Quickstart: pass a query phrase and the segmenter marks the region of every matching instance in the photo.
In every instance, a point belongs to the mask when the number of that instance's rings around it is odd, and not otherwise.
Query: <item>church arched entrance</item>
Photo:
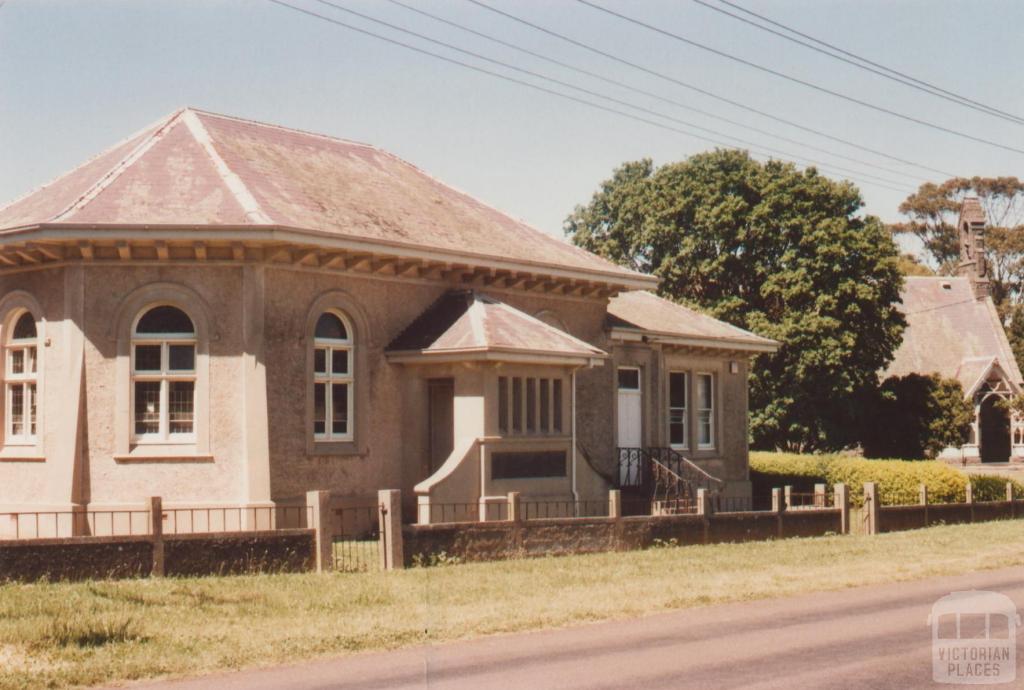
[[[1009,411],[998,402],[1002,399],[995,395],[990,395],[981,402],[979,414],[980,438],[980,453],[982,462],[1008,462],[1010,457],[1010,426]]]

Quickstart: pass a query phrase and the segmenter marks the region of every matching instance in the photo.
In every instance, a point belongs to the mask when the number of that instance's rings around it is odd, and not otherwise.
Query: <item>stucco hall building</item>
[[[4,351],[0,431],[0,510],[104,510],[137,506],[158,495],[166,506],[278,506],[303,504],[307,490],[330,490],[338,503],[373,500],[378,489],[400,489],[410,516],[422,503],[488,503],[515,489],[528,499],[601,499],[612,486],[635,483],[634,468],[619,467],[620,448],[641,449],[632,458],[686,458],[720,481],[717,491],[748,496],[747,373],[750,356],[775,350],[776,343],[663,300],[650,293],[656,282],[539,232],[439,182],[415,167],[370,145],[184,108],[41,188],[0,208],[0,342]]]

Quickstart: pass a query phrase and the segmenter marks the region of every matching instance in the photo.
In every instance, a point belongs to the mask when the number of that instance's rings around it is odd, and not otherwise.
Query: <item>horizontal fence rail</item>
[[[74,536],[124,536],[145,535],[150,533],[150,511],[133,509],[103,511],[62,511],[18,512],[0,513],[0,539],[25,539],[58,538]]]
[[[0,513],[0,540],[9,539],[17,540],[50,538],[143,536],[151,535],[151,511],[146,509],[119,509],[115,510],[25,511]],[[266,506],[262,507],[178,507],[162,509],[162,532],[166,535],[204,534],[229,532],[270,531],[292,529],[309,529],[312,523],[312,509],[308,506]]]
[[[332,547],[331,553],[335,570],[341,572],[365,572],[377,570],[381,568],[384,545],[380,532],[380,518],[385,506],[377,505],[360,506],[339,508],[332,511],[331,518]]]
[[[456,502],[438,503],[432,502],[427,506],[419,506],[421,511],[429,510],[429,524],[475,522],[507,519],[507,506],[500,503],[485,504],[482,521],[481,516],[481,504],[477,502]]]
[[[523,520],[562,518],[608,517],[610,513],[610,505],[608,500],[575,501],[569,500],[545,500],[529,501],[523,500],[521,504],[521,512]]]
[[[163,508],[163,530],[165,534],[183,534],[225,532],[265,531],[308,528],[311,523],[312,515],[311,508],[307,506],[268,506],[262,507]]]
[[[789,492],[785,494],[786,508],[790,510],[814,508],[818,509],[831,508],[833,504],[832,497],[825,493],[797,493]]]

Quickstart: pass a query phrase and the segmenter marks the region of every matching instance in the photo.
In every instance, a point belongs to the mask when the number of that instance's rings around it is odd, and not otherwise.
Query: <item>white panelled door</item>
[[[620,367],[617,372],[618,446],[622,448],[639,448],[642,444],[642,398],[640,369],[633,367]],[[639,464],[620,464],[620,482],[624,487],[639,483]]]

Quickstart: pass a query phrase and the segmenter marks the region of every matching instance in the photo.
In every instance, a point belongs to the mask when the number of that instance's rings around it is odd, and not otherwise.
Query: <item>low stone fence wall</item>
[[[156,539],[151,535],[95,537],[77,537],[0,541],[0,581],[65,580],[105,579],[149,576],[159,574],[185,576],[232,574],[259,572],[296,572],[310,569],[314,561],[314,531],[307,529],[272,531],[174,535]],[[155,558],[157,566],[162,548],[163,573],[154,572]]]
[[[964,503],[930,503],[925,485],[920,486],[918,503],[907,505],[881,505],[879,490],[877,483],[866,483],[865,487],[864,504],[866,533],[873,534],[901,531],[945,524],[958,524],[1020,518],[1024,517],[1024,501],[1013,496],[1012,484],[1006,483],[1006,500],[1000,501],[974,502],[972,488],[968,484]]]
[[[698,500],[698,514],[641,516],[620,516],[618,492],[612,492],[610,517],[522,519],[514,493],[509,500],[510,520],[500,521],[417,525],[403,525],[401,535],[403,561],[406,566],[419,563],[429,564],[445,557],[456,557],[464,561],[484,561],[536,556],[578,554],[646,549],[659,543],[681,545],[750,541],[844,533],[849,508],[833,507],[786,510],[777,489],[773,510],[760,512],[712,513],[707,500]]]

